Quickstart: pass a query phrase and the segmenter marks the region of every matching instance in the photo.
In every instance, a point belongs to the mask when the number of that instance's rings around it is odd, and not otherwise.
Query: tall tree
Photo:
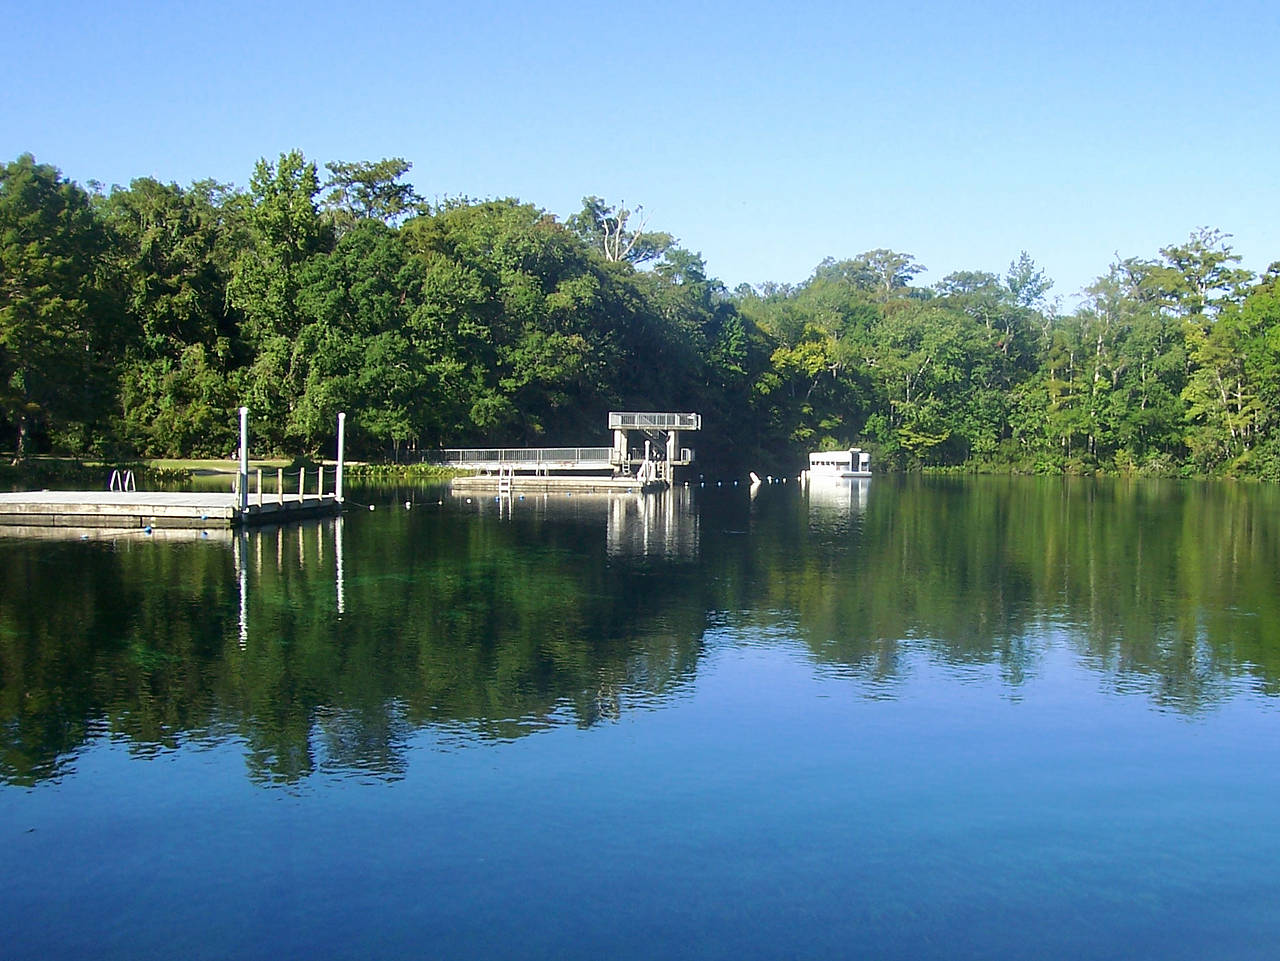
[[[281,447],[298,386],[298,347],[296,339],[303,322],[297,303],[304,270],[310,259],[331,250],[334,232],[318,210],[316,198],[320,189],[316,166],[297,151],[281,155],[276,165],[260,159],[251,180],[247,218],[251,242],[237,260],[228,289],[229,302],[244,314],[243,333],[255,356],[246,374],[244,397],[253,412],[268,446]]]
[[[1198,321],[1212,320],[1227,303],[1239,303],[1253,274],[1235,266],[1242,259],[1233,252],[1228,242],[1231,235],[1214,228],[1202,227],[1193,231],[1185,244],[1165,246],[1160,252],[1164,264],[1151,265],[1149,282],[1158,287],[1167,308],[1179,316]]]
[[[1015,304],[1021,308],[1038,309],[1044,305],[1044,298],[1054,283],[1024,250],[1016,261],[1011,262],[1006,277],[1006,284]]]
[[[908,289],[912,280],[928,269],[911,255],[884,248],[877,248],[863,253],[849,260],[838,261],[827,257],[815,270],[810,282],[823,281],[843,281],[869,293],[879,301],[884,302]]]
[[[108,240],[86,193],[51,166],[37,163],[32,155],[26,154],[0,168],[0,410],[14,431],[16,458],[23,459],[31,452],[32,433],[38,425],[53,429],[90,418],[104,407],[98,390],[103,382],[104,366],[116,352],[104,324],[111,313],[103,302],[99,279]]]
[[[642,204],[631,211],[620,204],[612,206],[596,196],[583,197],[583,209],[568,219],[567,226],[592,246],[599,250],[607,261],[641,265],[662,257],[676,242],[669,233],[646,230],[647,220],[644,216]]]
[[[100,206],[114,237],[115,254],[124,283],[125,307],[139,335],[129,346],[120,371],[120,397],[124,437],[137,451],[160,456],[225,453],[233,444],[235,397],[229,380],[238,317],[225,300],[230,258],[223,226],[226,216],[210,202],[211,191],[199,187],[190,191],[144,178],[133,181],[128,189],[115,188]]]
[[[330,175],[323,187],[327,191],[322,206],[333,218],[339,232],[345,232],[361,220],[374,219],[393,226],[411,215],[423,212],[423,198],[417,194],[413,185],[399,182],[413,165],[402,158],[387,158],[377,161],[346,162],[336,161],[325,163]]]

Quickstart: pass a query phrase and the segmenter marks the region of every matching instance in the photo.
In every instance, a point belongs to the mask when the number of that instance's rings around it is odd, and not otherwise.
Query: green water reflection
[[[1280,497],[1272,488],[1162,482],[885,478],[841,490],[677,491],[660,498],[531,498],[510,502],[454,497],[436,489],[365,488],[351,495],[364,507],[342,519],[175,543],[135,534],[61,542],[3,540],[0,549],[0,781],[26,786],[73,771],[78,750],[95,739],[114,737],[142,756],[200,743],[243,742],[249,777],[262,783],[294,783],[323,771],[394,779],[404,774],[409,740],[428,730],[441,747],[515,738],[550,725],[589,726],[686,696],[712,633],[764,645],[781,636],[810,650],[816,668],[845,676],[854,695],[893,698],[918,655],[957,669],[994,668],[1011,697],[1044,666],[1047,651],[1065,645],[1105,691],[1143,696],[1157,709],[1196,714],[1244,692],[1275,696],[1280,675]]]

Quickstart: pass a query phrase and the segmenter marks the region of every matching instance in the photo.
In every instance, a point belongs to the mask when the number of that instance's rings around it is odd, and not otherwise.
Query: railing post
[[[263,503],[263,492],[262,469],[260,467],[256,469],[256,495],[257,506],[261,507]]]
[[[324,492],[324,467],[322,463],[317,469],[317,495],[321,498],[323,498]]]
[[[299,484],[298,499],[299,503],[302,503],[304,499],[305,477],[305,468],[299,468]]]
[[[284,479],[284,469],[280,466],[277,470],[277,495],[278,503],[282,506],[284,503],[284,493],[283,489]]]

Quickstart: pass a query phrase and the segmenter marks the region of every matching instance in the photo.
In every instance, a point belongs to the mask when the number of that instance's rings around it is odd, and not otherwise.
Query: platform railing
[[[262,506],[266,501],[283,505],[286,501],[303,503],[307,498],[337,499],[338,469],[336,465],[319,465],[313,468],[300,467],[296,470],[276,467],[274,479],[268,474],[265,482],[263,468],[256,468],[249,473],[247,480],[247,505]],[[233,493],[239,494],[240,474],[233,475],[232,486]]]
[[[601,469],[613,466],[614,452],[612,447],[557,447],[553,448],[501,448],[445,449],[427,455],[429,462],[462,469],[495,470],[505,467],[528,470],[549,469]]]
[[[608,419],[609,429],[692,430],[701,430],[701,417],[697,413],[647,412],[609,412]]]

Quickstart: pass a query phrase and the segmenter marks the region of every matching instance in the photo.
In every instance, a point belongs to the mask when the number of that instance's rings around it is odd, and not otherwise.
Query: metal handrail
[[[613,452],[612,447],[561,447],[557,448],[532,448],[528,449],[504,448],[446,449],[428,455],[431,459],[443,464],[461,466],[486,463],[513,464],[533,464],[579,462],[599,462],[608,463]]]
[[[673,429],[697,431],[701,429],[701,416],[695,413],[657,412],[622,412],[610,411],[608,417],[609,429],[649,429],[668,430]]]

